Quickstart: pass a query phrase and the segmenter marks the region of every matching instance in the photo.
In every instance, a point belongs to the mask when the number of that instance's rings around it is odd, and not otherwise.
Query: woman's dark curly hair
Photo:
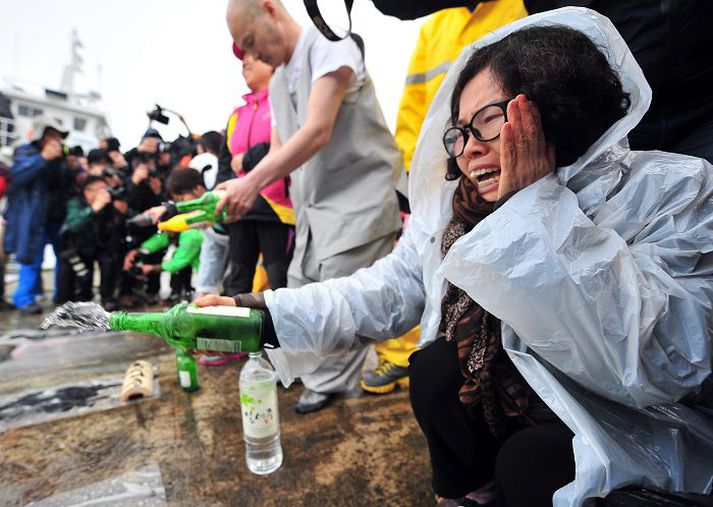
[[[489,67],[495,80],[509,98],[522,93],[539,107],[545,138],[556,147],[556,167],[571,165],[614,123],[625,115],[630,105],[629,94],[624,92],[619,78],[604,55],[588,37],[579,31],[562,26],[527,28],[513,33],[497,42],[477,50],[471,55],[457,80],[451,99],[451,121],[454,125],[458,119],[461,93],[469,81],[482,69]],[[461,174],[454,159],[449,159],[446,180],[458,179]]]

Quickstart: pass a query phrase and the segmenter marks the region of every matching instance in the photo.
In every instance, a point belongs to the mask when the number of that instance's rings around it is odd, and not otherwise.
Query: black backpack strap
[[[341,40],[351,35],[352,22],[351,17],[351,12],[353,4],[353,0],[344,0],[349,22],[349,26],[347,30],[347,34],[343,37],[337,36],[324,20],[317,4],[317,0],[304,0],[304,4],[308,13],[313,22],[318,29],[328,40],[335,41]],[[360,43],[357,41],[363,53],[363,41]]]
[[[362,55],[362,58],[365,62],[365,47],[364,42],[361,36],[357,34],[350,31],[349,36],[354,40],[358,47]]]

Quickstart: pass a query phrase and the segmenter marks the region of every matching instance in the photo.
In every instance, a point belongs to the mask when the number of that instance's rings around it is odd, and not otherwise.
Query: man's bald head
[[[245,16],[249,21],[259,17],[265,13],[264,5],[266,0],[229,0],[228,11],[228,16],[229,18],[232,12],[240,16]],[[269,0],[269,3],[284,10],[284,6],[280,0]]]
[[[231,12],[236,12],[240,15],[247,16],[250,20],[262,14],[262,0],[229,0],[228,11],[228,16]],[[279,1],[275,3],[279,3]]]
[[[287,32],[293,32],[295,23],[284,8],[280,0],[229,0],[226,17],[229,30],[236,44],[244,51],[273,66],[277,66],[288,61],[294,46],[289,42],[290,36]]]

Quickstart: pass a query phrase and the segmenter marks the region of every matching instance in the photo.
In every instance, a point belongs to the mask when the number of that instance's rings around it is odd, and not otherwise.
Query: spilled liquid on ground
[[[53,326],[62,327],[64,328],[69,327],[84,331],[109,330],[109,313],[102,308],[99,304],[88,302],[68,302],[58,307],[43,320],[40,329],[46,330]]]

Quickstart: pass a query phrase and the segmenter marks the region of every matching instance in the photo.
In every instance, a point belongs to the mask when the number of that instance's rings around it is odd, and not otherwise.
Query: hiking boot
[[[374,370],[365,371],[360,382],[360,387],[365,391],[376,394],[385,394],[394,390],[398,384],[401,388],[407,388],[409,385],[408,368],[398,366],[388,361],[384,361]]]

